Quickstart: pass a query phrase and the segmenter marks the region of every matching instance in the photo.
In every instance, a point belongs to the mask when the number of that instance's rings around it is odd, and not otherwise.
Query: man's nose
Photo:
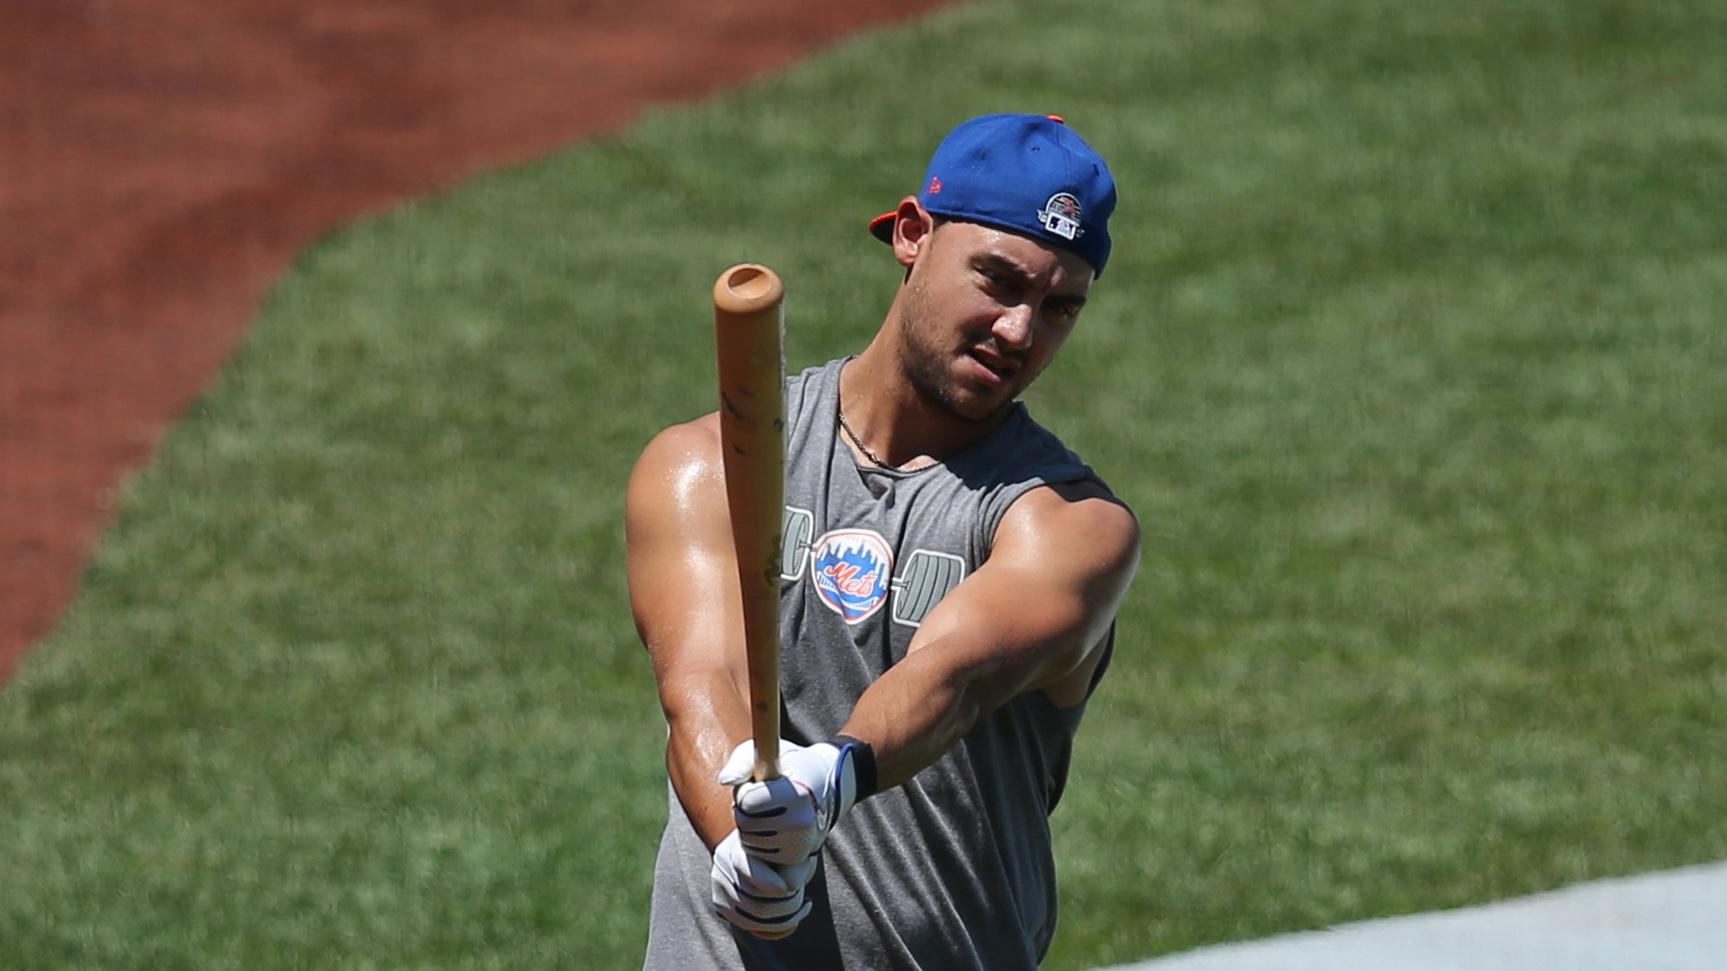
[[[1032,343],[1034,332],[1032,307],[1027,303],[1021,303],[1013,307],[1005,308],[1003,313],[998,317],[994,329],[995,336],[1002,347],[1019,351],[1028,350]]]

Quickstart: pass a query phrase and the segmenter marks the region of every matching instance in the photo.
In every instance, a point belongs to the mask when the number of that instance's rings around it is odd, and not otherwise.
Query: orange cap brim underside
[[[897,209],[883,214],[872,219],[868,226],[868,231],[883,243],[891,243],[893,231],[897,218]]]

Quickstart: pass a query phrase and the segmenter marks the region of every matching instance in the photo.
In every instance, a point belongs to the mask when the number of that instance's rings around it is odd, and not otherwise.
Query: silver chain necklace
[[[884,470],[897,472],[902,470],[899,466],[893,465],[883,460],[867,446],[849,424],[843,412],[836,402],[836,412],[839,426],[849,439],[873,465]]]

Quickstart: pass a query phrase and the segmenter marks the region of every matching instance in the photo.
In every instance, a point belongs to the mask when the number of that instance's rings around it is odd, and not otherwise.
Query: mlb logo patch
[[[811,577],[819,599],[849,624],[860,623],[878,611],[888,599],[894,555],[884,538],[874,531],[861,529],[838,529],[824,534],[811,546]]]
[[[1038,214],[1040,223],[1048,232],[1068,240],[1075,240],[1082,232],[1081,222],[1082,218],[1080,203],[1071,193],[1061,192],[1050,197],[1045,206]]]

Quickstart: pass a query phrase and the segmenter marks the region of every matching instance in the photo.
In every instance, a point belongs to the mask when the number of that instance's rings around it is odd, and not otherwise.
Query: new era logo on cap
[[[931,158],[919,201],[929,212],[949,218],[981,223],[1016,232],[1078,253],[1101,275],[1112,247],[1107,222],[1117,202],[1113,176],[1101,156],[1055,115],[999,114],[978,117],[962,123],[946,136]],[[890,212],[871,222],[870,230],[885,242],[891,241],[895,214]]]

